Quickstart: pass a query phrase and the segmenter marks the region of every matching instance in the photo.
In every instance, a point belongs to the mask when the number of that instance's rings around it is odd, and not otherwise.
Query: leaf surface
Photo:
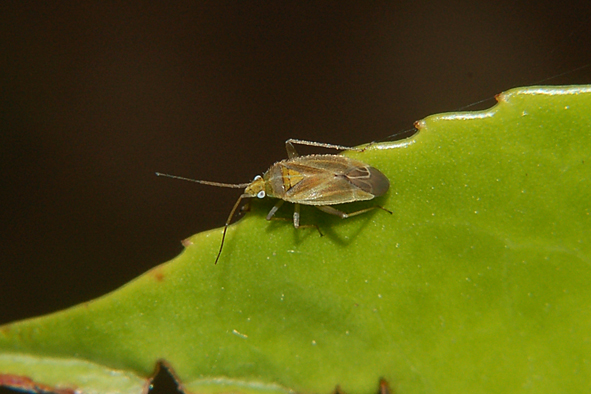
[[[289,222],[264,220],[273,202],[253,201],[250,213],[229,229],[220,263],[213,265],[219,247],[221,228],[193,236],[180,256],[155,268],[112,293],[58,313],[0,326],[0,384],[29,390],[96,393],[145,393],[159,361],[170,367],[187,393],[331,393],[337,385],[347,394],[377,393],[380,378],[386,379],[395,393],[438,393],[445,392],[528,393],[583,392],[591,387],[591,181],[591,90],[588,86],[519,88],[500,95],[498,104],[488,111],[435,115],[420,122],[420,132],[407,140],[371,145],[366,151],[346,154],[381,170],[391,180],[390,192],[374,201],[339,206],[348,213],[377,203],[394,212],[392,216],[378,209],[343,221],[309,207],[302,207],[302,224],[317,224],[325,235],[321,238],[314,228],[294,229]],[[291,219],[289,203],[277,215]]]

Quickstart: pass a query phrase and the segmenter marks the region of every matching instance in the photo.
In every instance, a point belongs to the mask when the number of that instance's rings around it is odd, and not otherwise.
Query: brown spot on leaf
[[[181,244],[186,248],[190,246],[194,244],[193,243],[190,238],[187,238],[183,240],[182,239]]]
[[[345,394],[342,390],[339,385],[337,385],[334,390],[333,393],[334,394]]]
[[[391,393],[390,388],[388,383],[384,378],[380,379],[380,383],[379,394],[389,394]]]
[[[426,128],[426,122],[423,120],[419,120],[414,123],[414,127],[419,131]]]
[[[77,389],[71,388],[58,388],[34,382],[31,378],[24,376],[2,374],[0,377],[0,386],[5,386],[20,390],[23,390],[31,392],[41,393],[50,392],[58,394],[75,394]]]
[[[497,102],[506,102],[506,94],[504,93],[500,93],[496,95],[495,94],[495,98]]]
[[[158,266],[149,271],[148,274],[155,278],[157,280],[155,281],[162,282],[165,278],[165,274],[164,274],[162,266]]]
[[[377,394],[390,394],[392,393],[389,386],[388,382],[384,379],[382,378],[379,383],[379,390]],[[333,390],[332,394],[346,394],[340,387],[339,385],[336,385],[335,389]]]

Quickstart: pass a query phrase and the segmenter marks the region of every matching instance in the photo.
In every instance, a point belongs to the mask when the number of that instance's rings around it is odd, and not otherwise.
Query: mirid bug
[[[288,158],[272,165],[262,176],[258,174],[251,183],[231,184],[198,180],[160,173],[156,175],[214,186],[232,188],[245,188],[244,192],[235,203],[225,224],[220,248],[215,261],[216,265],[222,252],[227,229],[243,199],[256,197],[260,198],[269,197],[280,199],[269,212],[266,219],[271,221],[277,211],[285,201],[294,203],[293,224],[295,228],[314,226],[320,231],[317,225],[300,225],[300,204],[316,206],[321,211],[344,218],[355,216],[377,208],[393,213],[380,206],[374,206],[349,213],[335,209],[332,205],[368,200],[384,195],[389,188],[389,179],[378,170],[362,162],[339,155],[322,154],[299,156],[293,144],[313,146],[341,150],[349,150],[364,151],[360,149],[331,144],[292,139],[285,141]]]

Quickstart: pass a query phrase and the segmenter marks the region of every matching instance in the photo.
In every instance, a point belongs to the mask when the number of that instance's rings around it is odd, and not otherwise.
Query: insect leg
[[[288,220],[284,218],[275,218],[274,215],[284,202],[284,200],[279,200],[271,210],[268,214],[266,218],[268,220]],[[295,205],[293,219],[293,224],[296,229],[300,227],[305,227],[300,225],[299,221],[300,217],[300,204],[293,204]]]
[[[318,226],[314,224],[302,225],[300,223],[300,204],[293,204],[295,205],[294,210],[293,220],[294,228],[298,229],[299,228],[315,227],[318,231],[321,237],[323,235]]]
[[[300,226],[300,204],[294,204],[293,211],[293,225],[295,228],[299,228]]]
[[[303,140],[293,139],[288,139],[286,142],[286,149],[288,154],[288,158],[291,158],[299,156],[293,145],[295,144],[300,145],[312,146],[332,149],[341,150],[347,150],[362,151],[365,149],[353,148],[355,147],[350,147],[339,145],[324,143]]]
[[[293,142],[298,140],[296,140],[290,139],[286,141],[286,148],[287,154],[289,159],[291,159],[299,156],[299,153],[298,153],[293,145]]]
[[[321,237],[323,235],[318,226],[313,224],[309,225],[302,225],[299,223],[300,213],[300,209],[299,204],[295,204],[294,214],[293,219],[293,224],[296,229],[300,228],[315,227],[318,231]],[[277,211],[282,205],[284,202],[284,200],[279,200],[275,205],[269,212],[265,220],[272,220],[289,221],[289,219],[278,217],[273,217]]]
[[[284,200],[279,200],[272,209],[271,209],[266,217],[266,220],[271,220],[275,214],[282,205],[284,202]]]
[[[320,210],[326,213],[341,217],[343,219],[358,215],[375,209],[381,209],[391,214],[392,212],[380,206],[375,206],[363,209],[350,213],[346,213],[342,211],[336,209],[330,206],[315,206]]]
[[[293,223],[295,228],[299,228],[300,226],[300,204],[295,204],[294,211],[293,219]]]

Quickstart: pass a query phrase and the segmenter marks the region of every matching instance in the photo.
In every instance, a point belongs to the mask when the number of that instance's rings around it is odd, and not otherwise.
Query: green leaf
[[[591,388],[591,158],[591,86],[518,88],[500,96],[500,103],[488,111],[431,116],[420,123],[421,132],[408,140],[371,145],[366,151],[346,153],[381,170],[392,181],[389,193],[376,201],[342,206],[348,212],[381,203],[394,215],[378,210],[343,221],[307,206],[302,209],[302,224],[317,224],[325,235],[321,238],[315,228],[294,229],[290,223],[264,220],[273,202],[254,201],[246,217],[230,227],[219,263],[214,265],[222,230],[217,229],[191,237],[182,255],[150,271],[111,294],[61,312],[0,327],[0,384],[31,390],[76,390],[89,393],[139,393],[146,390],[160,360],[170,367],[186,392],[198,393],[331,393],[338,384],[343,393],[375,394],[383,377],[395,393],[529,392],[534,393],[583,392]],[[278,213],[290,218],[288,203]]]

